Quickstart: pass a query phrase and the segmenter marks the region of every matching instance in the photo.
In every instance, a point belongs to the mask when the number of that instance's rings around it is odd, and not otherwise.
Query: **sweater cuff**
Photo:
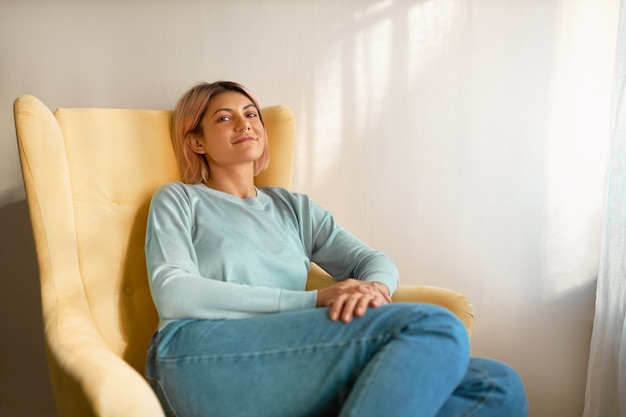
[[[282,290],[280,294],[278,312],[285,311],[307,309],[316,307],[317,291],[302,291]]]
[[[389,296],[392,296],[396,289],[398,285],[398,279],[394,276],[383,274],[376,274],[367,277],[363,281],[372,282],[378,282],[384,284],[389,290]]]

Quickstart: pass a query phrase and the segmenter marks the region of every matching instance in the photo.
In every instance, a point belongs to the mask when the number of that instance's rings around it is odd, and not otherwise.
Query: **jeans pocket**
[[[176,417],[176,415],[169,403],[162,388],[159,380],[151,377],[147,377],[148,382],[154,391],[158,398],[165,413],[166,417]]]
[[[176,417],[176,415],[165,395],[164,391],[158,378],[156,351],[159,339],[159,335],[157,331],[151,338],[146,360],[146,368],[145,372],[147,381],[155,393],[162,407],[166,417]]]

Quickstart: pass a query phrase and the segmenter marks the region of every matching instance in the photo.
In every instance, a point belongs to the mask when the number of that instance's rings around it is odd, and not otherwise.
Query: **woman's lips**
[[[235,141],[234,143],[237,144],[246,142],[251,141],[255,141],[257,140],[256,137],[252,136],[243,136]]]

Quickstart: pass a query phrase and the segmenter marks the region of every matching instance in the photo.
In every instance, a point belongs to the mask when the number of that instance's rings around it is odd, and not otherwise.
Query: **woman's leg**
[[[448,399],[466,373],[469,357],[468,338],[462,323],[444,308],[425,304],[391,304],[375,309],[370,309],[364,317],[356,318],[348,324],[328,320],[328,309],[313,309],[228,321],[190,321],[170,324],[157,335],[147,366],[148,377],[159,382],[168,401],[179,417],[205,416],[218,417],[254,416],[259,417],[346,416],[422,416],[434,417]]]
[[[524,386],[518,373],[506,364],[493,360],[481,358],[472,358],[466,374],[461,383],[436,417],[526,417],[528,413],[528,406]]]
[[[466,371],[469,358],[469,340],[464,325],[446,309],[429,305],[435,313],[424,320],[409,316],[403,321],[402,330],[394,335],[393,339],[377,350],[361,373],[341,412],[340,417],[364,417],[397,416],[434,417],[459,383]]]

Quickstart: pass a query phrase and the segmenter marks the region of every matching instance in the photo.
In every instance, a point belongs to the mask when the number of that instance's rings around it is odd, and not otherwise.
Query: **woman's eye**
[[[223,122],[231,120],[230,116],[222,116],[218,118],[219,123],[220,122]]]
[[[249,113],[248,113],[247,117],[252,118],[257,117],[257,114],[253,112]]]

